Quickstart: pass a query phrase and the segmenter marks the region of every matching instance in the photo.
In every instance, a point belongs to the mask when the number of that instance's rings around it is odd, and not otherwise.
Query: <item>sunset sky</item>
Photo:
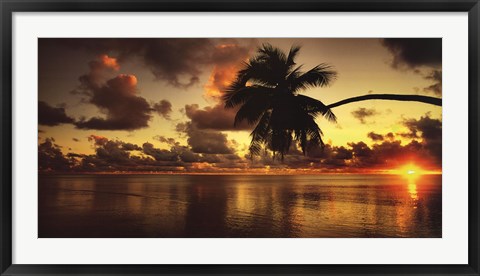
[[[293,44],[302,46],[296,62],[307,70],[321,63],[329,63],[338,72],[338,78],[328,87],[307,89],[301,93],[319,100],[327,105],[349,97],[371,94],[418,94],[441,98],[442,39],[356,39],[290,38],[266,39],[258,38],[172,39],[168,38],[150,39],[69,39],[39,38],[38,83],[39,111],[39,171],[44,172],[105,172],[258,173],[273,172],[302,173],[365,172],[387,172],[411,163],[430,171],[441,171],[442,107],[422,103],[372,100],[348,104],[332,109],[339,121],[335,124],[318,116],[317,121],[324,134],[323,139],[327,146],[322,151],[310,152],[305,156],[294,146],[283,161],[273,159],[267,155],[248,159],[249,134],[254,127],[244,124],[233,128],[235,110],[225,109],[220,96],[244,62],[264,43],[269,43],[287,52]]]

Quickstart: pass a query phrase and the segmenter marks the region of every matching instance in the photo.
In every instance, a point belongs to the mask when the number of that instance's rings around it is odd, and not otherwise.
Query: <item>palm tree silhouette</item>
[[[244,67],[237,73],[236,78],[224,93],[225,108],[240,107],[235,117],[234,126],[245,120],[251,125],[257,124],[251,134],[252,139],[249,149],[251,155],[258,155],[263,147],[272,151],[274,159],[277,153],[283,158],[288,152],[293,141],[297,142],[305,155],[308,148],[318,146],[323,147],[322,132],[315,119],[318,115],[322,115],[331,122],[336,122],[336,117],[330,109],[341,105],[353,102],[375,99],[382,100],[417,101],[441,106],[441,99],[425,96],[413,95],[373,94],[350,98],[328,105],[314,98],[299,94],[299,92],[312,87],[324,87],[330,85],[337,75],[331,66],[325,63],[320,64],[305,72],[302,72],[302,66],[296,66],[295,59],[300,50],[300,46],[293,46],[287,54],[269,44],[264,44],[258,50],[257,54],[244,63]]]

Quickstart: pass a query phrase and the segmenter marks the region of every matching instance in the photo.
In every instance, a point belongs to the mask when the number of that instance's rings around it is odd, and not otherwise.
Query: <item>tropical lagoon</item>
[[[39,180],[39,238],[55,237],[96,238],[116,237],[121,238],[224,238],[228,237],[243,238],[352,238],[401,237],[405,238],[442,237],[442,196],[441,175],[423,175],[416,177],[397,175],[367,175],[363,174],[331,175],[40,175]]]

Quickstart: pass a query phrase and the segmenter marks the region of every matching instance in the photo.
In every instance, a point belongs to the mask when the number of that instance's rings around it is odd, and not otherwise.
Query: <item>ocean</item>
[[[331,175],[39,175],[38,194],[38,238],[49,238],[220,238],[228,237],[241,238],[374,238],[378,237],[442,238],[442,196],[441,175],[421,175],[413,178],[400,175]]]

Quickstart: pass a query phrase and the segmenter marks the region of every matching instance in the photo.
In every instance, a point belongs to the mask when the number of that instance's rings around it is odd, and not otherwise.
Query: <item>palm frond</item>
[[[275,47],[268,43],[264,43],[258,50],[259,54],[258,57],[262,60],[267,61],[273,64],[279,63],[280,64],[286,64],[287,62],[287,57],[284,52],[282,52],[279,48]]]
[[[294,61],[299,52],[301,48],[301,46],[297,45],[293,45],[295,46],[292,46],[287,57],[286,61],[286,65],[290,68],[297,63]]]
[[[307,122],[308,126],[306,130],[307,136],[308,138],[308,142],[310,145],[324,147],[324,143],[322,139],[323,134],[320,128],[311,115],[310,118]]]
[[[301,75],[304,73],[301,70],[303,66],[304,65],[301,65],[297,67],[290,71],[286,78],[287,83],[290,84],[295,80]],[[294,92],[296,91],[291,91]]]
[[[332,122],[336,122],[336,117],[334,113],[322,102],[316,99],[303,95],[296,95],[295,98],[299,106],[301,106],[304,111],[314,116],[321,114],[328,120]]]
[[[291,130],[281,129],[277,129],[273,128],[272,130],[272,134],[270,142],[270,149],[274,152],[278,152],[281,156],[282,161],[283,161],[284,155],[287,154],[290,148],[292,141],[292,132]]]
[[[266,144],[269,139],[270,134],[269,136],[270,130],[269,123],[271,112],[267,111],[262,114],[262,116],[257,124],[257,125],[251,133],[250,135],[252,138],[250,145],[249,150],[253,158],[253,155],[259,155],[263,146]]]
[[[295,79],[291,81],[290,85],[291,91],[296,91],[306,89],[312,87],[322,87],[330,85],[336,78],[337,72],[329,65],[325,63],[316,66],[310,70],[299,76]]]
[[[300,146],[301,149],[305,156],[306,151],[306,148],[308,144],[308,141],[306,131],[305,129],[298,129],[293,133],[295,134],[294,139],[295,141],[299,142]]]
[[[258,57],[254,57],[249,60],[245,65],[242,70],[239,71],[238,75],[244,79],[254,84],[262,85],[271,87],[275,87],[279,81],[278,70],[274,70],[276,68]]]
[[[258,121],[261,115],[270,108],[270,97],[266,94],[260,93],[256,93],[255,95],[250,97],[240,108],[237,112],[234,122],[234,126],[238,125],[238,124],[244,120],[246,120],[248,124],[252,125],[253,124]]]
[[[262,93],[271,96],[275,92],[272,88],[256,85],[251,86],[246,86],[238,88],[234,86],[228,87],[224,93],[223,98],[226,108],[232,108],[236,106],[244,104],[246,102],[257,94]]]

